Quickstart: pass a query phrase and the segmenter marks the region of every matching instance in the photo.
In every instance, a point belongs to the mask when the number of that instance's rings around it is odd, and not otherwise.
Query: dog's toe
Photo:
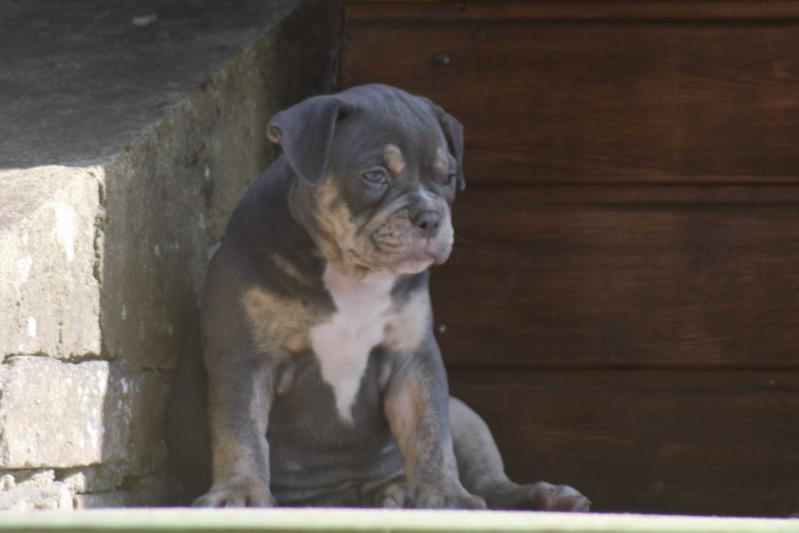
[[[589,512],[591,501],[574,488],[567,485],[554,485],[544,482],[522,486],[516,507],[533,510],[571,512]]]
[[[275,505],[275,501],[268,489],[261,483],[252,479],[239,479],[213,486],[209,492],[194,501],[193,506],[218,508],[227,507],[271,507]]]

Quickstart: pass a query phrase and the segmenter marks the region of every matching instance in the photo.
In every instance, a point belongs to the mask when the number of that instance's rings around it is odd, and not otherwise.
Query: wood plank
[[[733,185],[723,184],[711,185],[671,184],[667,185],[615,182],[599,184],[545,184],[530,186],[496,186],[484,183],[471,183],[471,172],[466,168],[466,191],[459,194],[456,204],[456,209],[464,202],[478,203],[481,196],[486,195],[494,202],[518,202],[521,195],[525,200],[524,205],[534,206],[540,203],[601,206],[634,204],[643,205],[711,205],[724,206],[773,205],[794,206],[799,204],[799,187],[788,185]],[[721,180],[714,176],[708,176],[709,180]]]
[[[521,375],[517,372],[491,377],[483,373],[451,377],[453,393],[468,403],[486,419],[501,449],[509,475],[516,480],[541,480],[573,484],[592,499],[596,511],[608,511],[769,516],[785,516],[799,509],[799,425],[795,424],[799,405],[799,374],[795,372],[760,373],[687,372],[675,373],[650,372],[646,378],[639,372],[605,372],[585,373],[571,371]]]
[[[370,23],[387,20],[441,20],[452,21],[475,20],[623,20],[739,20],[743,19],[780,20],[799,17],[799,5],[794,1],[708,0],[616,0],[612,2],[597,0],[520,0],[514,1],[476,0],[343,0],[346,17],[350,22],[365,22]]]
[[[355,24],[347,27],[343,56],[342,83],[347,86],[368,82],[386,82],[432,98],[465,123],[467,164],[472,183],[521,184],[635,182],[666,183],[798,183],[799,153],[794,143],[799,136],[799,45],[799,23],[662,22],[657,24],[561,22],[548,24],[475,20],[452,24],[416,20],[387,24]]]
[[[744,191],[736,204],[728,192],[719,195],[726,201],[713,203],[710,188],[681,189],[669,196],[650,195],[650,201],[613,201],[617,190],[627,200],[637,189],[592,186],[593,193],[571,204],[561,188],[560,201],[548,201],[540,189],[466,191],[455,205],[456,245],[450,262],[434,272],[431,279],[434,310],[442,350],[449,364],[475,367],[568,368],[799,368],[799,232],[797,203],[760,203],[749,201]],[[703,201],[693,203],[690,191],[706,190]]]

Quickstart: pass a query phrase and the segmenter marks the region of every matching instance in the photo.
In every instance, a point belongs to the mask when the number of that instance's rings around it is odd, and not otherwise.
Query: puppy
[[[269,125],[269,138],[282,147],[282,154],[246,194],[231,217],[225,239],[210,263],[205,286],[202,319],[202,359],[188,356],[181,361],[170,410],[169,441],[173,459],[188,488],[205,493],[194,502],[200,506],[326,505],[480,509],[484,507],[587,511],[591,502],[573,488],[542,483],[519,485],[506,478],[499,452],[485,423],[463,403],[449,396],[446,374],[433,332],[428,282],[428,267],[446,262],[454,243],[450,209],[458,189],[464,188],[462,127],[459,122],[428,100],[388,86],[368,84],[338,94],[311,98],[277,114]]]

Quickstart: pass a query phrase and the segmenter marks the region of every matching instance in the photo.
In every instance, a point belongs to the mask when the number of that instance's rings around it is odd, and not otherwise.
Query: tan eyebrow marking
[[[406,163],[401,151],[395,144],[389,144],[385,147],[384,154],[384,158],[388,168],[392,173],[397,174],[401,173],[404,170]]]
[[[438,147],[436,154],[436,159],[434,163],[434,168],[438,173],[442,175],[446,174],[449,170],[449,160],[447,156],[447,150],[442,147]]]

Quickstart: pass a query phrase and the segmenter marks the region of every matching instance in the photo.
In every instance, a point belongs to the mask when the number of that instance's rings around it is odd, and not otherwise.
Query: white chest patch
[[[323,280],[335,303],[337,310],[328,321],[312,328],[310,332],[311,345],[319,360],[323,379],[332,387],[335,397],[337,410],[344,421],[352,422],[352,405],[358,393],[371,350],[384,339],[386,327],[392,308],[391,291],[395,278],[388,277],[360,280],[350,278],[328,265],[323,276]]]

